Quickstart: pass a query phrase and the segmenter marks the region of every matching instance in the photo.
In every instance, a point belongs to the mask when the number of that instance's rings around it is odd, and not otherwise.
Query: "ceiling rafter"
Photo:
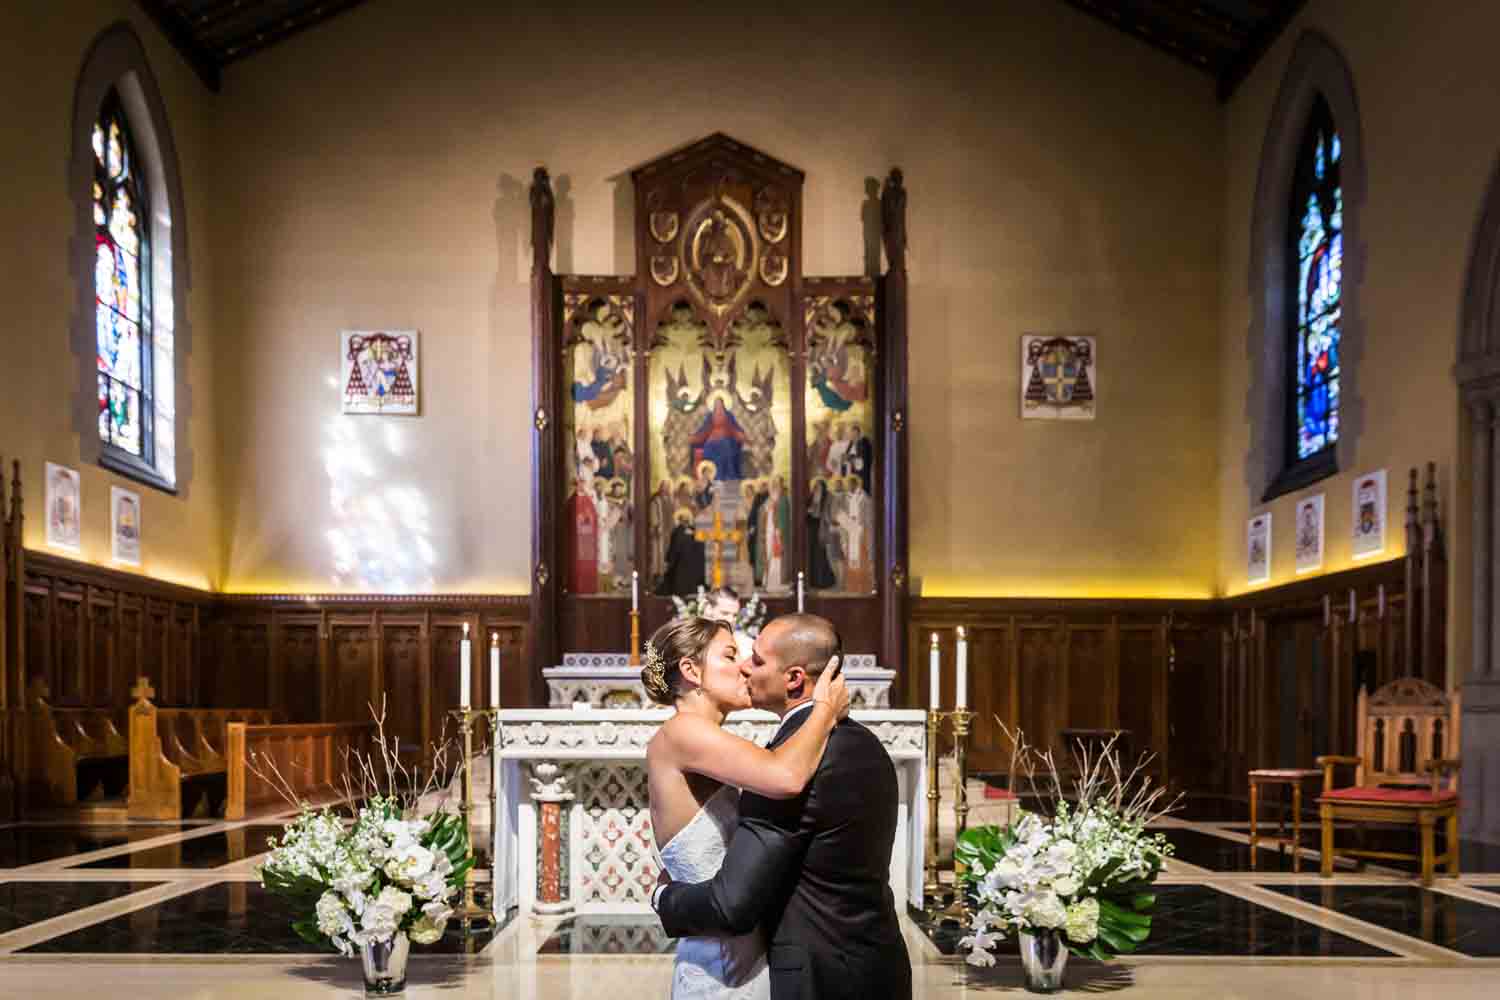
[[[136,0],[210,91],[219,92],[225,67],[327,21],[337,15],[358,6],[367,0]]]
[[[1215,78],[1219,102],[1225,102],[1305,4],[1307,0],[1062,0],[1068,4]]]

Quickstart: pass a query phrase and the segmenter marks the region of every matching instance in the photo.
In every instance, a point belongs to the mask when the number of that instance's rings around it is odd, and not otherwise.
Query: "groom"
[[[669,883],[657,888],[652,901],[669,936],[739,935],[763,925],[767,942],[772,1000],[911,997],[911,969],[889,886],[889,868],[897,823],[898,789],[894,765],[878,739],[861,724],[847,718],[834,728],[818,770],[801,797],[777,801],[746,792],[741,797],[739,822],[717,876],[704,884]],[[783,717],[772,749],[805,723],[817,677],[842,648],[832,623],[816,615],[798,614],[776,618],[755,638],[752,655],[740,665],[755,706]]]

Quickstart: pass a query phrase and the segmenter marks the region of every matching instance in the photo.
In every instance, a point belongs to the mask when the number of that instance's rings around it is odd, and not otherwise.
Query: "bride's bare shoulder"
[[[716,728],[709,720],[690,714],[678,713],[665,721],[647,744],[648,759],[654,756],[660,758],[664,755],[672,755],[685,745],[690,743],[707,728]]]

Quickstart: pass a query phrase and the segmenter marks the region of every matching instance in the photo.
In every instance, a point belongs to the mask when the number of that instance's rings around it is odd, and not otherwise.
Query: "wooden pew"
[[[328,723],[281,725],[258,725],[235,721],[227,723],[228,751],[228,780],[225,820],[245,819],[248,813],[280,810],[291,807],[274,781],[266,778],[273,766],[299,800],[315,802],[341,796],[343,791],[341,781],[346,769],[346,757],[349,752],[369,753],[373,746],[375,723]]]
[[[158,708],[149,700],[155,693],[147,678],[141,677],[131,692],[136,699],[129,711],[129,789],[127,811],[130,819],[170,820],[198,814],[216,815],[227,796],[227,764],[228,726],[233,723],[271,724],[275,715],[268,709],[204,709]]]
[[[28,689],[29,717],[29,768],[33,791],[32,801],[55,806],[72,806],[83,800],[121,794],[125,790],[128,762],[128,742],[119,727],[119,709],[57,707],[50,704],[50,693],[45,681],[37,677]]]

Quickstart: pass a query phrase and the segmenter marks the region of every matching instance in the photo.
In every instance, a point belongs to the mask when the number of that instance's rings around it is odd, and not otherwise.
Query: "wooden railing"
[[[290,806],[285,797],[288,791],[300,801],[318,801],[343,796],[342,780],[350,753],[369,753],[376,728],[373,723],[333,723],[278,725],[250,725],[232,721],[228,726],[228,783],[225,819],[240,820],[252,813]]]
[[[274,714],[268,709],[158,709],[150,700],[154,692],[146,678],[140,678],[132,692],[136,700],[129,710],[129,781],[128,814],[131,819],[171,820],[199,813],[214,814],[226,799],[228,728],[231,723],[270,724]]]

